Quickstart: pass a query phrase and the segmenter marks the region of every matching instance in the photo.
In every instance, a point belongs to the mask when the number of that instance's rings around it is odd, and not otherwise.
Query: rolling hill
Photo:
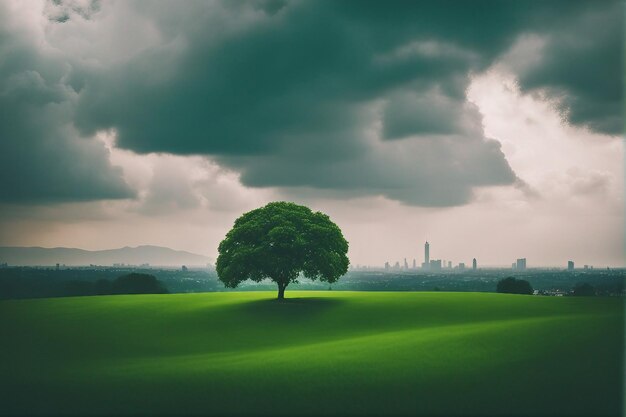
[[[3,338],[0,359],[0,392],[5,393],[0,415],[286,415],[557,416],[616,416],[622,413],[624,308],[622,298],[541,297],[476,293],[287,292],[287,302],[276,302],[274,292],[219,293],[93,297],[0,301],[0,326]]]
[[[52,266],[58,263],[70,266],[85,266],[90,264],[108,266],[115,264],[140,265],[146,263],[157,266],[205,266],[212,261],[208,257],[184,251],[179,251],[164,247],[146,245],[135,247],[126,247],[117,249],[93,251],[73,248],[12,247],[0,247],[0,262],[5,262],[13,266]]]

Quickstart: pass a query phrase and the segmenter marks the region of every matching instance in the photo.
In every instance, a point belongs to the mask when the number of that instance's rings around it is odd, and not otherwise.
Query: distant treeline
[[[112,279],[101,278],[95,281],[76,279],[62,281],[38,276],[21,277],[19,273],[10,274],[4,273],[0,275],[0,299],[9,299],[78,296],[126,294],[161,294],[169,292],[159,280],[153,275],[141,273],[131,273]]]
[[[161,294],[168,293],[167,289],[153,275],[140,273],[131,273],[120,277],[112,281],[105,279],[100,279],[96,282],[84,281],[70,281],[66,283],[66,290],[70,296],[101,295],[130,294]]]
[[[208,269],[120,268],[116,267],[74,268],[0,267],[0,299],[33,298],[107,294],[134,293],[124,283],[116,283],[119,277],[135,273],[157,276],[161,287],[172,293],[230,291],[217,278],[215,271]],[[499,281],[512,275],[510,270],[487,270],[441,273],[387,273],[383,271],[350,271],[333,285],[302,279],[288,288],[295,290],[405,291],[450,291],[473,292],[496,292]],[[516,279],[528,281],[532,288],[542,295],[584,295],[615,296],[624,294],[624,270],[599,270],[573,272],[532,270],[514,273]],[[236,291],[275,290],[276,285],[272,282],[248,283],[242,284]],[[159,292],[153,286],[147,285],[140,288],[140,293]],[[581,283],[589,284],[583,287]]]

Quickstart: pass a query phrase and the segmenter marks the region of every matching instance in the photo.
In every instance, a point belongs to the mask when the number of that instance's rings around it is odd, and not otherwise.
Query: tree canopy
[[[168,292],[160,281],[154,276],[150,274],[140,273],[132,273],[121,276],[110,282],[107,280],[100,280],[95,283],[95,287],[98,294],[163,294]]]
[[[533,294],[533,289],[529,282],[525,280],[521,279],[516,279],[513,277],[508,277],[501,280],[497,282],[497,292],[501,293],[522,294]]]
[[[596,291],[594,287],[590,284],[585,282],[583,283],[578,283],[573,289],[572,295],[576,296],[594,296],[596,295]]]
[[[263,207],[248,212],[239,217],[218,248],[219,255],[216,264],[216,270],[219,278],[227,287],[234,288],[240,283],[248,279],[259,282],[267,277],[278,284],[278,298],[283,300],[285,288],[302,274],[308,278],[333,283],[347,272],[349,261],[347,257],[348,245],[339,227],[324,213],[312,211],[307,207],[288,202],[272,202]]]

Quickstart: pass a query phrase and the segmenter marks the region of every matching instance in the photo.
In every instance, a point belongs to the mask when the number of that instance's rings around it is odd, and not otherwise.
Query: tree
[[[168,293],[167,289],[164,288],[160,281],[153,275],[140,273],[131,273],[120,277],[119,277],[114,280],[111,285],[111,293],[116,294],[161,294]]]
[[[259,282],[267,277],[278,284],[278,299],[284,299],[285,288],[291,283],[296,281],[301,272],[307,278],[332,283],[347,272],[349,261],[347,257],[348,243],[344,238],[340,229],[327,215],[320,212],[313,212],[307,207],[288,202],[272,202],[263,207],[248,212],[239,217],[218,248],[219,255],[215,266],[219,278],[228,288],[235,288],[240,283],[248,279]]]
[[[573,290],[573,295],[576,296],[595,296],[596,294],[595,288],[590,284],[585,282],[586,283],[580,283],[575,286]]]
[[[500,293],[523,294],[533,294],[533,289],[529,282],[525,280],[520,279],[516,279],[513,277],[508,277],[501,280],[497,282],[497,292]]]

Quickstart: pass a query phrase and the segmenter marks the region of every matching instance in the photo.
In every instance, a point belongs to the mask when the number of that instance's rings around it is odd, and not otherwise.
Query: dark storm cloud
[[[467,202],[471,196],[471,186],[475,184],[507,185],[515,178],[501,152],[499,143],[495,141],[486,141],[481,137],[423,137],[418,141],[404,144],[394,143],[381,149],[374,149],[363,155],[338,161],[317,160],[311,165],[304,154],[297,157],[278,155],[262,159],[247,157],[230,157],[227,162],[235,166],[241,166],[243,171],[242,181],[253,186],[264,186],[271,184],[283,187],[294,187],[301,186],[346,192],[347,196],[381,195],[410,204],[425,206],[460,205]]]
[[[462,10],[454,21],[447,22],[445,7],[433,2],[429,17],[422,6],[386,17],[385,9],[362,14],[360,5],[331,2],[290,3],[267,12],[247,3],[227,3],[214,14],[198,12],[179,18],[163,10],[154,17],[164,37],[163,47],[153,48],[124,63],[83,74],[76,124],[85,135],[104,129],[115,128],[119,146],[139,152],[161,152],[217,155],[219,161],[240,171],[244,184],[252,186],[304,186],[327,189],[355,189],[366,194],[382,194],[411,204],[446,205],[466,202],[473,186],[513,183],[515,177],[497,146],[483,137],[475,109],[467,109],[464,93],[471,71],[482,71],[501,50],[513,40],[513,33],[495,38],[470,30],[472,23],[461,19]],[[378,143],[382,137],[392,139],[432,134],[446,136],[419,138],[421,143],[387,147]],[[452,28],[466,34],[458,38],[441,35]],[[432,18],[445,24],[443,28],[430,22]],[[493,24],[503,25],[495,14]],[[472,45],[482,45],[477,53]]]
[[[473,132],[480,134],[481,128],[481,116],[477,107],[464,101],[452,99],[436,91],[416,93],[415,91],[404,91],[390,96],[385,106],[383,118],[384,122],[383,135],[385,139],[398,139],[413,135],[436,134],[469,134]]]
[[[545,38],[548,46],[538,65],[523,73],[522,86],[527,89],[544,88],[570,106],[570,120],[604,132],[617,116],[606,95],[615,94],[612,88],[589,89],[584,74],[614,62],[606,58],[622,40],[616,24],[606,28],[604,37],[592,36],[588,47],[565,47],[579,22],[614,9],[614,2],[550,1],[435,1],[388,3],[377,1],[244,2],[160,2],[104,3],[89,13],[90,24],[106,26],[106,17],[123,3],[125,19],[146,23],[158,33],[159,41],[116,59],[87,49],[84,56],[67,57],[72,69],[61,83],[76,96],[76,105],[71,108],[74,125],[85,137],[104,129],[115,129],[118,146],[141,153],[206,154],[241,173],[244,184],[252,186],[277,186],[349,191],[366,195],[379,194],[414,205],[453,205],[468,202],[473,186],[513,184],[516,179],[497,143],[484,137],[480,116],[464,95],[472,74],[485,70],[512,47],[518,37],[531,33]],[[578,64],[577,77],[558,77],[560,66],[569,57]],[[611,69],[605,69],[609,87],[619,82]],[[124,50],[125,44],[114,44],[112,50]],[[592,64],[583,57],[598,55]],[[591,104],[605,105],[606,113]],[[610,40],[607,45],[594,45],[601,40]],[[71,18],[58,25],[72,25]],[[60,133],[58,142],[69,141]]]
[[[77,125],[88,134],[103,128],[116,127],[120,145],[142,152],[159,151],[182,153],[254,154],[270,151],[299,135],[314,135],[320,142],[329,133],[361,127],[360,106],[396,90],[427,91],[436,85],[451,98],[463,101],[469,70],[483,70],[494,57],[512,42],[516,33],[502,27],[516,22],[515,6],[500,2],[488,3],[494,10],[479,24],[466,16],[489,11],[487,7],[468,6],[455,1],[456,7],[439,2],[411,4],[395,8],[381,7],[380,3],[307,2],[289,4],[274,14],[259,12],[251,18],[244,19],[250,12],[247,3],[226,3],[226,9],[212,15],[205,10],[180,19],[156,17],[166,40],[166,46],[148,51],[127,62],[88,76],[85,90],[81,94]],[[346,147],[351,150],[361,145],[354,143]]]
[[[557,22],[551,26],[551,30],[546,36],[546,44],[539,62],[521,74],[521,87],[527,90],[546,88],[551,95],[562,98],[561,108],[571,124],[588,126],[591,130],[614,135],[620,134],[623,130],[623,87],[624,67],[623,63],[624,3],[616,1],[599,1],[589,5],[588,9],[565,22]]]
[[[102,143],[81,138],[72,124],[74,93],[64,82],[69,68],[52,52],[43,55],[31,45],[19,37],[0,29],[0,202],[24,202],[79,201],[130,197],[134,195],[121,178],[121,172],[108,163],[108,152]]]
[[[85,19],[90,19],[92,15],[93,15],[99,11],[101,6],[100,0],[76,1],[53,0],[46,3],[45,13],[49,20],[60,23],[68,22],[73,15],[77,15]]]

